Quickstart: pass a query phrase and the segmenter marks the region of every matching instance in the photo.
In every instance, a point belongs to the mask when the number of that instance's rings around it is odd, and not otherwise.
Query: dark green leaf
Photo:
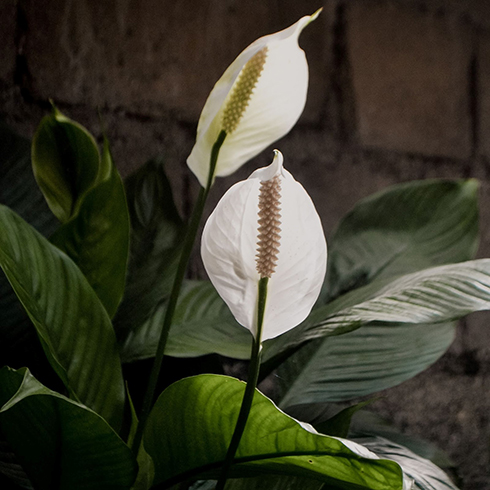
[[[210,282],[204,281],[186,281],[183,285],[166,348],[166,354],[176,357],[194,357],[212,353],[216,353],[240,359],[249,358],[250,354],[252,339],[249,331],[239,325],[234,319],[231,313]],[[154,313],[141,327],[130,332],[122,346],[121,355],[123,362],[128,362],[151,357],[155,355],[166,308],[166,304],[161,304]]]
[[[405,447],[415,453],[422,458],[427,459],[441,468],[454,468],[455,464],[445,452],[433,444],[421,438],[408,433],[404,433],[376,413],[365,410],[361,410],[354,415],[351,427],[351,437],[370,436],[378,436]]]
[[[71,395],[105,417],[114,427],[118,427],[121,421],[124,402],[124,388],[117,344],[110,320],[105,310],[85,278],[73,262],[8,208],[0,205],[0,264],[15,291],[35,326],[45,352],[51,364],[70,391]]]
[[[315,309],[303,324],[281,336],[269,346],[265,354],[269,358],[299,343],[311,339],[344,333],[370,322],[423,323],[445,322],[456,319],[475,311],[490,309],[490,258],[455,264],[451,264],[427,269],[390,280],[377,280],[368,285],[345,294],[327,305]]]
[[[127,283],[124,297],[114,321],[119,336],[123,339],[126,333],[141,326],[150,316],[159,303],[169,296],[179,257],[180,245],[184,226],[175,206],[170,185],[161,160],[151,160],[126,180],[126,190],[131,221],[131,249]]]
[[[87,130],[75,122],[69,119],[54,108],[52,114],[43,118],[34,136],[32,146],[32,161],[34,173],[39,186],[53,214],[62,222],[66,222],[73,216],[77,214],[83,198],[96,183],[99,176],[100,157],[96,142]]]
[[[280,367],[278,373],[278,386],[281,390],[281,406],[285,407],[299,404],[344,401],[378,392],[396,385],[414,376],[435,362],[448,348],[454,337],[455,325],[451,323],[425,324],[407,324],[373,323],[364,326],[348,334],[316,340],[304,346]]]
[[[231,480],[227,483],[226,490],[328,490],[339,488],[337,487],[327,486],[325,483],[318,481],[288,476],[268,475],[264,475],[259,477],[251,478],[235,479]]]
[[[12,482],[22,489],[33,490],[32,484],[27,475],[18,461],[9,444],[2,437],[0,440],[0,474],[4,475]]]
[[[368,436],[379,436],[405,447],[423,458],[428,459],[441,468],[454,468],[454,464],[446,453],[431,443],[419,437],[403,432],[374,412],[361,409],[354,413],[351,420],[350,430],[347,436],[352,439]],[[311,424],[320,432],[330,435],[328,424],[331,419],[337,414],[341,414],[345,411],[340,403],[315,403],[313,404],[305,404],[288,407],[288,414]],[[348,408],[346,410],[360,407],[362,403]],[[324,427],[328,431],[323,431]]]
[[[41,192],[38,187],[33,175],[31,163],[31,146],[30,141],[16,134],[4,124],[0,124],[0,203],[6,205],[12,209],[44,235],[50,235],[58,225],[58,221],[51,213]]]
[[[358,438],[356,441],[369,449],[382,458],[386,458],[395,461],[401,466],[406,477],[415,481],[415,489],[424,490],[458,490],[457,488],[447,475],[438,467],[429,461],[415,454],[406,448],[381,437],[372,437],[370,438]]]
[[[370,404],[374,400],[367,400],[345,408],[340,411],[330,418],[322,422],[315,425],[315,429],[324,434],[333,436],[346,438],[348,436],[351,424],[352,418],[359,410]]]
[[[136,475],[136,462],[130,450],[102,417],[86,407],[44,387],[26,370],[14,371],[4,367],[0,372],[0,426],[36,489],[82,490],[129,489]]]
[[[58,222],[49,209],[42,194],[39,189],[33,175],[30,156],[31,146],[29,141],[19,136],[6,126],[0,123],[0,203],[6,205],[15,211],[45,236],[49,236],[58,226]],[[0,353],[1,365],[5,364],[21,366],[26,364],[28,359],[32,365],[42,363],[43,354],[31,323],[5,276],[0,273]]]
[[[477,196],[478,184],[476,180],[426,180],[392,186],[359,202],[351,212],[344,217],[329,243],[329,261],[323,299],[335,297],[347,291],[371,282],[375,278],[385,278],[408,273],[438,265],[469,260],[473,258],[478,245],[478,211]]]
[[[163,489],[183,480],[196,477],[215,478],[218,474],[234,429],[244,392],[245,384],[233,378],[214,375],[201,375],[184,379],[168,387],[159,398],[149,418],[144,437],[144,443],[155,464],[155,484],[161,483]],[[256,391],[246,430],[242,438],[231,473],[232,477],[252,476],[265,473],[273,473],[314,478],[347,489],[393,490],[402,488],[401,472],[398,466],[379,459],[370,459],[370,453],[350,442],[316,434],[282,412],[265,396]]]
[[[137,476],[131,490],[148,490],[151,488],[154,478],[154,468],[153,461],[146,451],[143,445],[140,445],[137,461],[138,465],[138,471]],[[129,391],[127,393],[131,416],[131,425],[128,440],[128,446],[132,447],[138,424],[139,423],[136,411],[132,400]]]
[[[345,269],[347,276],[356,275],[347,266],[352,253],[358,258],[364,273],[372,261],[372,268],[366,276],[370,280],[379,276],[370,289],[363,289],[341,297],[338,301],[316,309],[302,325],[280,337],[265,343],[264,360],[278,356],[308,339],[330,335],[337,335],[356,328],[373,318],[363,319],[364,313],[358,317],[345,316],[345,312],[359,303],[362,311],[366,299],[375,298],[377,294],[392,287],[398,287],[400,296],[413,294],[418,280],[425,285],[424,273],[414,279],[407,290],[401,284],[385,279],[403,271],[408,271],[453,260],[462,260],[473,255],[477,239],[477,224],[476,181],[431,181],[406,184],[392,188],[360,203],[342,224],[333,240],[331,256],[336,257],[340,265],[334,266],[338,272]],[[234,338],[242,330],[232,327],[234,323],[225,307],[220,315],[210,316],[211,323],[200,324],[199,333],[194,333],[196,324],[182,325],[171,330],[171,336],[179,343],[167,348],[167,353],[178,356],[197,355],[216,352],[232,357],[248,358],[248,339],[244,335]],[[162,303],[142,328],[125,341],[125,359],[137,359],[153,355],[165,307]],[[430,209],[422,208],[420,218],[414,216],[421,202]],[[444,218],[443,210],[452,209],[450,218]],[[402,312],[403,321],[420,322],[419,318],[406,320]],[[360,233],[365,241],[361,243],[355,238]],[[373,218],[368,217],[370,211],[378,213]],[[383,246],[376,243],[384,237]],[[382,259],[387,259],[386,263],[380,264]],[[450,316],[455,312],[446,312]],[[423,321],[441,321],[432,319]],[[469,310],[454,315],[461,315]]]
[[[110,317],[113,316],[123,296],[129,250],[129,218],[124,189],[121,179],[112,161],[107,139],[105,138],[101,162],[101,170],[99,180],[96,186],[90,189],[81,201],[78,212],[67,222],[59,228],[51,238],[52,243],[69,255],[83,273],[105,307]]]

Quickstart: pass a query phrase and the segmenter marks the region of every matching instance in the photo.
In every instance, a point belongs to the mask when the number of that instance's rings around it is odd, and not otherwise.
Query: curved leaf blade
[[[336,272],[333,277],[354,277],[361,270],[359,277],[369,280],[378,277],[369,293],[373,295],[385,286],[393,275],[449,261],[462,261],[472,256],[476,248],[478,227],[477,217],[476,181],[448,181],[442,180],[410,183],[392,187],[361,202],[344,220],[330,243],[330,256],[335,261],[331,265]],[[223,310],[223,314],[208,318],[215,324],[205,321],[195,325],[182,324],[172,330],[167,353],[176,356],[200,355],[215,352],[232,357],[244,359],[248,357],[249,341],[243,335],[227,311]],[[299,327],[278,338],[265,343],[264,359],[269,360],[309,339],[343,333],[359,327],[363,321],[338,321],[337,310],[364,300],[367,294],[362,287],[359,296],[343,295],[338,301],[325,306],[317,307],[306,321]],[[154,354],[156,340],[165,306],[161,303],[143,326],[126,340],[124,357],[129,360],[148,357]],[[333,293],[346,289],[350,279],[338,286],[333,286]],[[354,271],[348,268],[357,264],[360,268]],[[451,216],[444,218],[448,208]],[[236,335],[240,335],[239,340],[232,340]]]
[[[66,117],[55,108],[53,108],[53,113],[43,118],[34,136],[32,144],[32,162],[35,178],[53,214],[62,222],[66,222],[77,213],[82,200],[86,194],[96,183],[99,173],[100,157],[97,145],[91,134],[82,126]]]
[[[280,407],[288,407],[308,403],[339,402],[369,395],[397,385],[423,371],[441,357],[455,338],[455,323],[425,324],[394,324],[372,323],[344,335],[317,340],[303,347],[279,367],[277,380],[281,398]]]
[[[165,351],[166,355],[177,357],[194,357],[214,353],[239,359],[246,359],[250,357],[252,339],[250,333],[236,322],[231,313],[210,282],[206,281],[186,281],[183,285],[174,316]],[[121,357],[124,363],[152,357],[155,355],[166,309],[166,303],[162,303],[156,309],[150,318],[140,327],[129,333],[121,347]]]
[[[274,343],[265,343],[264,357],[268,359],[307,340],[349,332],[369,322],[413,323],[414,324],[445,322],[460,318],[472,312],[490,309],[490,258],[434,267],[393,279],[379,280],[345,294],[327,305],[315,309],[303,324],[281,336]]]
[[[438,467],[430,461],[419,456],[402,446],[380,437],[373,437],[371,438],[358,438],[355,440],[380,456],[397,462],[402,468],[406,476],[415,482],[415,488],[421,490],[459,490],[446,474]]]
[[[410,182],[390,187],[361,201],[343,218],[329,243],[329,261],[323,297],[336,297],[349,290],[361,286],[374,280],[408,273],[438,265],[469,260],[473,258],[478,244],[478,204],[477,199],[478,181],[471,180],[429,180]]]
[[[36,488],[50,490],[54,488],[65,489],[103,490],[109,488],[124,490],[129,489],[136,475],[136,463],[131,451],[102,417],[86,407],[44,387],[26,370],[14,371],[4,367],[0,372],[0,425],[23,467]]]
[[[0,122],[0,169],[0,203],[6,205],[15,211],[35,228],[44,235],[50,235],[58,225],[58,221],[52,214],[33,176],[31,162],[31,146],[30,141],[20,136]]]
[[[184,226],[173,200],[172,190],[161,159],[155,159],[148,162],[125,181],[128,206],[131,224],[131,242],[127,284],[123,299],[114,320],[115,327],[119,337],[124,340],[126,333],[138,328],[149,318],[156,307],[169,296],[177,266],[182,235],[184,231]]]
[[[123,184],[118,172],[113,163],[107,138],[104,142],[101,164],[101,176],[97,185],[90,189],[80,202],[79,211],[67,222],[56,231],[50,240],[76,263],[85,276],[106,309],[110,317],[113,317],[123,296],[125,284],[129,250],[129,216]]]
[[[145,447],[155,463],[155,484],[161,484],[164,488],[191,477],[203,476],[209,478],[217,477],[234,429],[244,392],[245,384],[236,379],[218,375],[201,375],[178,381],[165,390],[156,403],[149,417],[144,437]],[[265,473],[284,474],[314,478],[347,489],[402,489],[401,471],[398,466],[379,459],[370,459],[372,455],[363,448],[348,441],[317,434],[306,429],[297,421],[280,411],[268,398],[256,391],[246,430],[242,438],[231,473],[231,477],[252,476]]]
[[[4,206],[0,206],[0,265],[33,323],[47,357],[53,367],[74,397],[93,409],[117,428],[121,422],[125,395],[119,356],[114,332],[107,313],[83,275],[72,261],[13,212]]]
[[[441,469],[452,468],[456,466],[447,453],[432,443],[420,437],[402,431],[376,413],[365,410],[361,410],[355,414],[351,428],[350,436],[354,437],[377,436],[381,437],[406,448],[423,458],[429,460]]]
[[[58,221],[51,212],[33,176],[31,162],[31,148],[30,141],[18,135],[4,124],[0,123],[0,203],[6,205],[12,209],[44,235],[48,236],[58,227]],[[21,367],[29,361],[39,373],[41,368],[38,364],[44,365],[44,355],[37,340],[35,332],[29,319],[5,276],[0,273],[0,358],[6,364]]]
[[[465,262],[435,267],[399,277],[389,282],[378,281],[344,296],[324,307],[317,309],[309,320],[309,324],[314,324],[306,337],[317,336],[323,329],[330,331],[334,328],[348,329],[372,321],[414,323],[433,323],[457,319],[472,312],[490,309],[490,258]],[[325,320],[319,320],[320,316],[325,316]]]

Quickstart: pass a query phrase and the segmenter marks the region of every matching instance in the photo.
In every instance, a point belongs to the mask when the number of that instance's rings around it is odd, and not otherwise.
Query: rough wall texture
[[[481,256],[490,257],[490,1],[396,0],[387,1],[329,0],[320,19],[302,35],[301,43],[309,58],[311,78],[308,104],[298,126],[276,146],[283,150],[289,167],[310,192],[320,212],[328,235],[342,215],[359,199],[394,182],[433,177],[475,177],[481,180]],[[323,0],[241,0],[64,0],[0,0],[0,116],[29,137],[53,99],[66,114],[99,133],[96,110],[98,106],[109,130],[116,162],[125,175],[152,156],[165,153],[182,210],[197,188],[184,163],[192,146],[197,118],[211,87],[234,57],[256,37],[275,31],[316,10]],[[459,467],[463,490],[490,490],[489,462],[490,350],[489,314],[478,314],[466,319],[450,352],[429,371],[388,392],[377,408],[404,429],[429,437],[450,452]],[[214,191],[215,201],[231,183],[248,175],[253,168],[270,160],[270,153],[266,152],[231,177],[219,181]]]

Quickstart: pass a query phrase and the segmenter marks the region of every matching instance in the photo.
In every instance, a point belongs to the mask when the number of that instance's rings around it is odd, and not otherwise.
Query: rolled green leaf
[[[280,411],[267,397],[256,391],[250,415],[230,473],[231,477],[252,476],[265,473],[310,477],[344,489],[389,490],[402,489],[402,474],[398,465],[376,458],[362,447],[346,440],[320,435],[309,426],[305,426]],[[244,383],[236,379],[218,375],[201,375],[184,379],[172,385],[164,391],[156,403],[148,420],[144,436],[144,445],[155,464],[155,484],[161,484],[161,488],[167,488],[175,483],[192,478],[216,478],[224,459],[234,429],[245,387]]]
[[[104,144],[101,162],[100,176],[96,185],[90,189],[80,202],[78,212],[72,216],[70,220],[60,227],[51,238],[51,242],[66,253],[78,266],[85,276],[106,309],[110,317],[114,315],[123,295],[125,283],[129,251],[129,216],[123,184],[112,160],[107,139],[104,139]]]
[[[34,136],[32,146],[32,162],[34,174],[41,190],[53,214],[63,223],[67,222],[71,217],[77,214],[83,198],[96,183],[99,175],[100,157],[96,142],[90,133],[80,125],[60,113],[57,109],[53,107],[53,113],[43,118]]]
[[[0,265],[33,323],[47,358],[68,389],[71,396],[99,413],[117,429],[121,423],[125,396],[119,355],[114,332],[107,313],[87,281],[73,261],[9,209],[0,205]]]
[[[0,427],[36,489],[45,490],[57,489],[62,490],[103,490],[108,488],[122,490],[128,490],[136,477],[137,466],[132,452],[102,417],[83,405],[48,389],[41,384],[25,369],[15,371],[4,367],[0,372]]]

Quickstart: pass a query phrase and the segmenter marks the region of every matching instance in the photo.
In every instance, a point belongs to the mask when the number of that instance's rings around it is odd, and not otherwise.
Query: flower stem
[[[224,461],[219,479],[214,490],[223,490],[232,464],[242,436],[246,425],[253,401],[260,368],[262,348],[261,340],[263,323],[267,293],[268,277],[263,277],[259,280],[258,287],[257,324],[257,333],[253,341],[251,355],[251,361],[249,367],[247,384],[245,390],[240,410],[231,441]]]
[[[132,446],[133,453],[137,456],[141,442],[145,425],[153,403],[155,392],[161,369],[166,345],[181,288],[188,264],[193,248],[199,226],[210,189],[213,184],[219,152],[226,137],[226,132],[222,130],[212,148],[210,159],[210,166],[207,183],[205,188],[201,187],[198,197],[193,210],[183,243],[182,250],[167,307],[157,349],[156,354],[142,406],[139,422]]]

